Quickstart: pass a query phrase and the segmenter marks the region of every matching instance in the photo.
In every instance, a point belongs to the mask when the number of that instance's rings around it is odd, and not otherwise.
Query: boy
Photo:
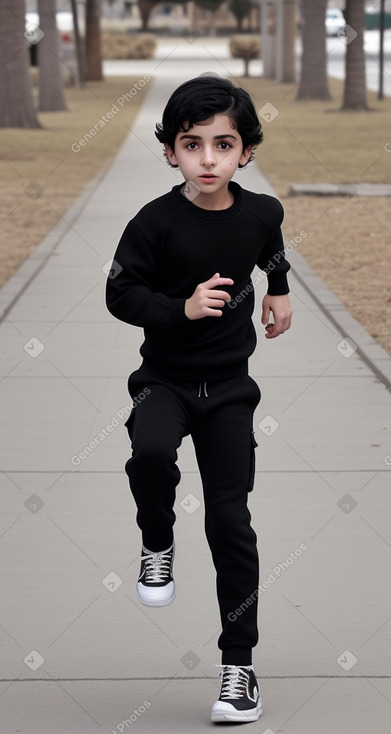
[[[226,79],[203,75],[182,84],[170,98],[154,134],[163,145],[166,163],[179,169],[185,181],[141,208],[125,229],[114,257],[114,267],[107,281],[106,303],[110,313],[123,321],[144,328],[145,340],[139,350],[144,362],[130,375],[127,386],[135,404],[126,424],[133,452],[125,467],[137,508],[136,521],[142,532],[141,567],[136,589],[139,600],[147,606],[164,606],[175,601],[173,566],[175,547],[173,532],[175,491],[180,479],[176,452],[184,437],[191,434],[202,481],[205,509],[205,532],[214,562],[222,631],[217,643],[222,652],[221,693],[212,710],[212,722],[247,722],[257,720],[262,713],[260,691],[252,663],[252,649],[258,643],[257,614],[258,564],[257,537],[250,523],[247,495],[253,488],[255,464],[253,413],[261,398],[257,383],[248,375],[248,359],[255,349],[256,335],[252,320],[254,297],[251,274],[256,265],[268,273],[268,291],[263,300],[262,318],[267,338],[274,338],[290,327],[292,312],[286,275],[291,265],[286,261],[280,226],[284,209],[276,198],[247,191],[231,179],[238,167],[243,168],[253,157],[253,151],[264,136],[250,95]]]

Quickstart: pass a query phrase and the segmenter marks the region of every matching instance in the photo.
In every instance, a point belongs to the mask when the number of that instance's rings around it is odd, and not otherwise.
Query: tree
[[[61,111],[67,109],[64,92],[64,81],[62,72],[61,53],[60,35],[56,24],[56,0],[38,0],[39,26],[41,30],[44,34],[38,44],[39,90],[39,111]]]
[[[41,128],[35,112],[29,66],[29,59],[28,42],[25,37],[25,0],[1,0],[0,5],[0,127]]]
[[[86,35],[86,76],[88,80],[99,81],[103,79],[102,66],[101,43],[100,18],[101,14],[101,0],[86,0],[86,17],[85,21]]]
[[[245,67],[244,74],[245,78],[249,76],[249,62],[254,59],[259,59],[260,49],[260,37],[253,34],[242,34],[240,35],[231,35],[229,43],[229,49],[232,57],[243,59]]]
[[[282,83],[288,83],[295,82],[296,78],[295,69],[295,51],[296,29],[296,5],[295,0],[277,0],[276,7],[276,81]]]
[[[83,88],[85,85],[85,75],[84,52],[82,41],[80,36],[79,27],[77,7],[76,0],[70,0],[71,4],[71,9],[73,18],[73,22],[74,38],[76,55],[78,75],[77,78],[79,85]]]
[[[229,0],[228,7],[231,12],[235,17],[237,21],[238,27],[238,32],[242,31],[243,20],[248,16],[254,4],[251,0]]]
[[[327,5],[327,0],[301,0],[302,18],[302,50],[301,75],[297,97],[298,100],[307,99],[331,99],[328,84],[326,58],[326,39],[325,20]]]
[[[146,30],[148,26],[150,15],[154,7],[159,4],[160,0],[138,0],[138,4],[142,25],[142,30]]]
[[[195,0],[195,4],[205,10],[209,10],[208,20],[210,16],[209,35],[214,36],[215,34],[215,13],[219,8],[223,1],[224,0]]]
[[[366,86],[364,45],[365,9],[365,0],[346,0],[346,9],[344,13],[346,22],[345,32],[344,36],[346,44],[344,94],[342,110],[369,110],[367,101]]]

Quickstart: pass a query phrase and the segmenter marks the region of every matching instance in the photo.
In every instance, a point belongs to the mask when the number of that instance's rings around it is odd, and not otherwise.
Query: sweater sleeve
[[[281,224],[284,214],[282,204],[276,199],[274,199],[278,215],[277,221],[277,225],[270,229],[271,233],[270,238],[262,249],[260,256],[257,262],[258,267],[266,273],[268,278],[268,288],[267,293],[270,295],[284,295],[289,293],[289,287],[287,279],[287,273],[290,269],[290,264],[285,257],[283,236],[281,229]]]
[[[170,298],[155,288],[154,283],[156,272],[156,259],[150,243],[135,222],[131,219],[124,231],[115,253],[111,269],[106,282],[106,305],[111,314],[120,320],[133,325],[148,328],[166,328],[176,323],[187,321],[185,313],[185,298]]]

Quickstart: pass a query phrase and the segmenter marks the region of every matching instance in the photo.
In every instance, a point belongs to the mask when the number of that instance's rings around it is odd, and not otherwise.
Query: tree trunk
[[[268,0],[261,0],[261,37],[260,54],[263,64],[263,77],[266,79],[274,79],[276,72],[275,33],[275,6],[271,7],[267,1]]]
[[[276,55],[276,81],[282,83],[290,83],[295,82],[296,78],[295,61],[296,18],[296,7],[295,0],[277,0],[276,7],[277,14],[276,37],[277,52]]]
[[[101,0],[86,0],[86,20],[85,24],[86,30],[86,63],[87,71],[86,76],[88,80],[99,81],[103,79],[102,67],[101,44],[100,19],[101,13]]]
[[[215,37],[216,35],[215,18],[215,10],[210,10],[212,11],[204,11],[204,13],[206,12],[207,13],[206,18],[207,21],[209,21],[208,35],[210,37]]]
[[[138,4],[142,25],[142,30],[147,30],[148,26],[150,15],[152,11],[155,6],[155,0],[138,0]]]
[[[297,96],[297,100],[306,99],[331,99],[328,84],[326,60],[326,43],[325,16],[327,5],[327,0],[301,0],[303,26],[302,31],[302,54],[301,77]]]
[[[368,110],[366,86],[364,43],[365,0],[346,0],[345,18],[347,25],[345,37],[346,47],[344,96],[342,110]]]
[[[39,89],[39,111],[62,111],[67,109],[64,92],[64,83],[62,71],[60,38],[56,23],[56,0],[38,0],[38,10],[40,27],[44,34],[38,45]]]
[[[28,46],[28,42],[25,37],[25,0],[1,0],[0,5],[0,127],[37,128],[41,127],[35,113],[29,67],[30,63]]]
[[[74,38],[76,55],[78,75],[76,75],[76,78],[80,87],[83,88],[85,87],[85,68],[84,45],[80,37],[78,15],[76,0],[71,0],[71,5],[73,21]]]

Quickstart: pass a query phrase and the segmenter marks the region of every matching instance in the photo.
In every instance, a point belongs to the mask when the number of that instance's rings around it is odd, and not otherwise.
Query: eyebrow
[[[223,139],[230,138],[236,141],[237,140],[236,136],[235,136],[231,134],[226,134],[224,135],[217,135],[213,137],[213,140]],[[180,137],[180,140],[186,139],[197,140],[202,140],[202,137],[198,135],[194,135],[188,134]]]

